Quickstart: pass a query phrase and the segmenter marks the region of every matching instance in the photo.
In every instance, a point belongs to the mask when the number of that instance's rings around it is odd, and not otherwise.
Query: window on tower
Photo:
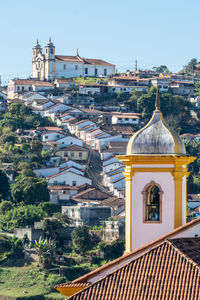
[[[146,186],[147,187],[143,190],[144,202],[144,222],[161,222],[161,199],[162,193],[161,189],[157,184],[153,183]]]
[[[50,51],[51,54],[55,53],[53,52],[53,48],[51,48]]]

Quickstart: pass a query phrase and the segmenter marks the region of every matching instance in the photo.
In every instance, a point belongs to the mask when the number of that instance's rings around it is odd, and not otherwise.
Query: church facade
[[[84,76],[94,77],[103,76],[112,76],[115,72],[115,65],[112,64],[100,59],[90,59],[81,57],[77,50],[77,55],[75,56],[55,55],[55,47],[50,38],[49,41],[45,48],[43,53],[41,45],[37,41],[36,45],[32,48],[32,78],[42,80],[46,80],[50,81],[59,78],[70,78]]]

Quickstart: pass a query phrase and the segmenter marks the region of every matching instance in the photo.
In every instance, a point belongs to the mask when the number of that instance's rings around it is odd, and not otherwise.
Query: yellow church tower
[[[133,135],[128,144],[126,155],[117,156],[126,166],[124,174],[126,181],[126,245],[125,254],[148,243],[178,227],[186,223],[186,207],[187,195],[186,184],[189,173],[187,167],[192,162],[197,158],[186,155],[185,147],[180,137],[172,130],[168,126],[164,121],[160,107],[160,94],[158,88],[156,99],[156,108],[151,119],[147,125]]]

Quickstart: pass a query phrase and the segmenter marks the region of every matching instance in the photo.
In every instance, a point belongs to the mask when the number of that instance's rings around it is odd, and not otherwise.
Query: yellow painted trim
[[[73,295],[78,292],[84,289],[86,287],[58,287],[60,288],[55,288],[63,295],[68,296],[68,297]]]
[[[144,168],[146,167],[142,168],[135,168],[134,166],[133,170],[134,168],[134,172],[171,172],[175,169],[173,168]]]
[[[134,192],[132,189],[132,182],[135,172],[170,172],[174,178],[174,229],[182,225],[183,225],[182,215],[183,207],[183,186],[182,179],[184,175],[187,178],[189,174],[187,166],[197,158],[195,157],[172,155],[119,155],[118,158],[121,161],[126,165],[125,171],[123,173],[125,177],[126,181],[126,243],[125,254],[129,253],[133,250],[132,247],[134,241],[132,240],[133,236],[132,227],[132,196]],[[161,165],[164,164],[170,164],[175,166],[173,168],[165,167],[167,168],[161,167],[156,168],[156,165]],[[133,167],[133,165],[143,165],[145,166],[141,168]],[[146,168],[145,165],[153,165],[151,168]],[[186,204],[186,199],[184,199],[184,200]]]
[[[125,203],[126,201],[125,210],[126,215],[125,232],[125,250],[124,254],[126,254],[132,251],[132,238],[133,234],[132,229],[132,193],[133,195],[132,186],[132,181],[134,174],[133,169],[132,171],[132,167],[129,163],[129,165],[127,165],[124,172],[123,173],[126,179],[126,198]]]

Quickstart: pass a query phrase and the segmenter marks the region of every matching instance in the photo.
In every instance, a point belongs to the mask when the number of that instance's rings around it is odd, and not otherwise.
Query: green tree
[[[154,67],[152,68],[156,71],[154,72],[161,73],[169,73],[169,70],[166,65],[161,65],[158,67]]]
[[[8,210],[4,210],[4,213],[0,213],[0,228],[2,231],[13,232],[14,228],[19,227],[23,227],[28,225],[33,226],[35,221],[39,221],[44,218],[48,216],[47,212],[43,210],[40,206],[32,205],[25,205],[27,206],[22,206],[12,207]]]
[[[160,98],[161,106],[161,110],[163,114],[170,122],[173,129],[181,133],[191,132],[193,127],[195,130],[199,130],[196,128],[200,128],[200,122],[194,119],[191,114],[192,105],[189,100],[183,97],[171,94],[172,93],[161,93]],[[137,105],[138,112],[142,113],[143,118],[145,123],[149,121],[155,108],[156,91],[156,87],[151,87],[147,94],[143,94],[138,98]]]
[[[6,198],[8,196],[9,192],[9,183],[8,178],[5,172],[1,170],[0,171],[0,199],[2,198]]]
[[[110,243],[102,242],[101,241],[98,245],[99,250],[103,253],[105,259],[112,260],[118,258],[118,257],[123,255],[124,249],[125,251],[124,241],[121,241],[117,240]]]
[[[45,235],[46,238],[49,239],[51,238],[57,242],[58,246],[63,247],[63,242],[66,235],[66,229],[69,227],[70,221],[68,217],[59,213],[55,215],[58,216],[53,218],[54,219],[45,219],[43,224],[43,228]]]
[[[41,239],[37,242],[36,240],[35,243],[35,249],[39,257],[39,262],[43,271],[47,273],[52,264],[53,263],[54,255],[56,249],[56,245],[54,241],[45,239],[46,240]]]
[[[188,64],[183,67],[183,70],[186,74],[191,75],[194,71],[196,67],[197,63],[197,59],[195,58],[194,58],[190,60]]]
[[[5,213],[13,208],[13,205],[11,201],[3,200],[0,204],[0,215],[4,215]]]
[[[89,232],[89,228],[86,226],[78,226],[80,227],[75,228],[72,233],[72,247],[74,251],[75,252],[84,256],[86,253],[86,252],[92,248],[91,237],[91,236]]]
[[[25,205],[32,204],[36,204],[36,205],[42,202],[48,202],[49,200],[49,192],[48,188],[47,183],[44,179],[39,178],[27,177],[23,177],[14,184],[12,185],[11,189],[11,193],[13,200],[17,203],[22,203]]]

